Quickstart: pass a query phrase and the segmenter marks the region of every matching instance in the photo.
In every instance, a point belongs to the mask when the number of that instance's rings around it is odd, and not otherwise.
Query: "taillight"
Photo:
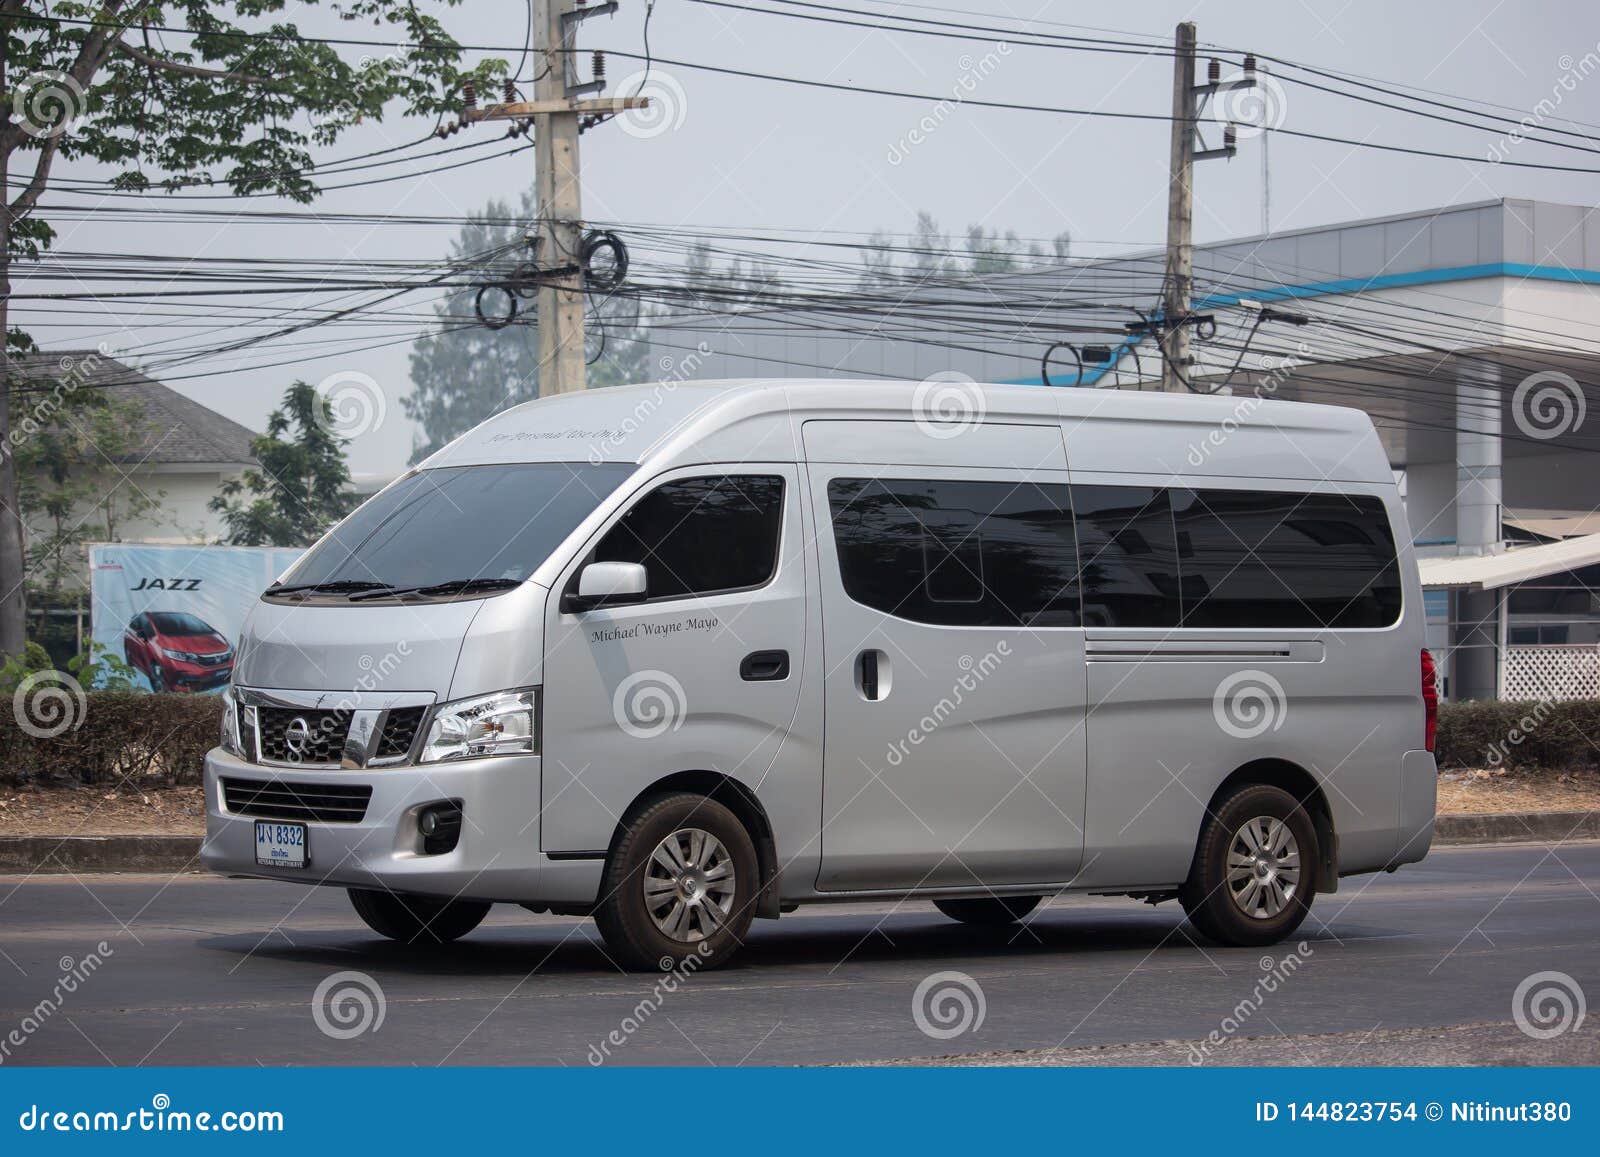
[[[1430,652],[1424,648],[1421,652],[1421,675],[1424,710],[1425,750],[1431,753],[1435,750],[1438,720],[1438,696],[1436,664]]]

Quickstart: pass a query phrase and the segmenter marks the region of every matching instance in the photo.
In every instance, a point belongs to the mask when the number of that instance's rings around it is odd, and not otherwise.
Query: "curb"
[[[1558,840],[1600,838],[1600,811],[1511,814],[1455,815],[1437,817],[1434,842],[1439,845],[1450,845]]]
[[[170,873],[200,870],[198,858],[202,841],[200,837],[165,835],[116,835],[107,836],[0,836],[0,872],[47,873],[161,872]]]
[[[200,870],[198,859],[202,841],[199,836],[125,835],[115,836],[0,836],[0,873],[32,873],[179,872]],[[1436,821],[1433,844],[1441,846],[1600,838],[1600,812],[1559,812],[1551,813],[1460,815],[1440,816]]]

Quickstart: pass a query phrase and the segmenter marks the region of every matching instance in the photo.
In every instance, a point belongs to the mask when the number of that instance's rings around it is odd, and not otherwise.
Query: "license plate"
[[[255,825],[256,851],[256,861],[259,865],[281,868],[305,868],[308,862],[307,843],[307,829],[306,824],[257,821]]]

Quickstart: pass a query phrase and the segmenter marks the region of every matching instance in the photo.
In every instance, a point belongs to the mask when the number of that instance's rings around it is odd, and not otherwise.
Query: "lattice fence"
[[[1553,701],[1600,698],[1600,648],[1588,645],[1520,645],[1506,647],[1503,698],[1510,700],[1546,700]]]

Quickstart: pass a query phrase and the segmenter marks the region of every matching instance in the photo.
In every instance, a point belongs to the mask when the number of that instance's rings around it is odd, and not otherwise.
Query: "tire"
[[[1308,813],[1291,794],[1275,786],[1255,784],[1242,786],[1218,802],[1202,829],[1189,877],[1179,892],[1180,901],[1192,924],[1207,938],[1225,946],[1261,946],[1275,943],[1294,933],[1310,911],[1320,857],[1315,827]]]
[[[758,858],[752,841],[742,822],[727,807],[703,795],[675,792],[652,799],[626,826],[608,858],[594,919],[616,961],[627,969],[645,971],[674,968],[695,956],[699,970],[726,964],[741,946],[752,919],[760,887]]]
[[[962,899],[934,900],[935,906],[943,915],[964,924],[983,927],[995,927],[1009,925],[1026,917],[1043,899],[1039,896],[1005,896]]]
[[[347,891],[356,912],[372,930],[387,938],[408,944],[437,945],[454,941],[475,929],[490,911],[491,903],[465,900],[444,900],[432,897],[353,888]]]
[[[149,676],[152,687],[152,692],[157,693],[165,692],[166,690],[162,669],[159,664],[153,664]]]

